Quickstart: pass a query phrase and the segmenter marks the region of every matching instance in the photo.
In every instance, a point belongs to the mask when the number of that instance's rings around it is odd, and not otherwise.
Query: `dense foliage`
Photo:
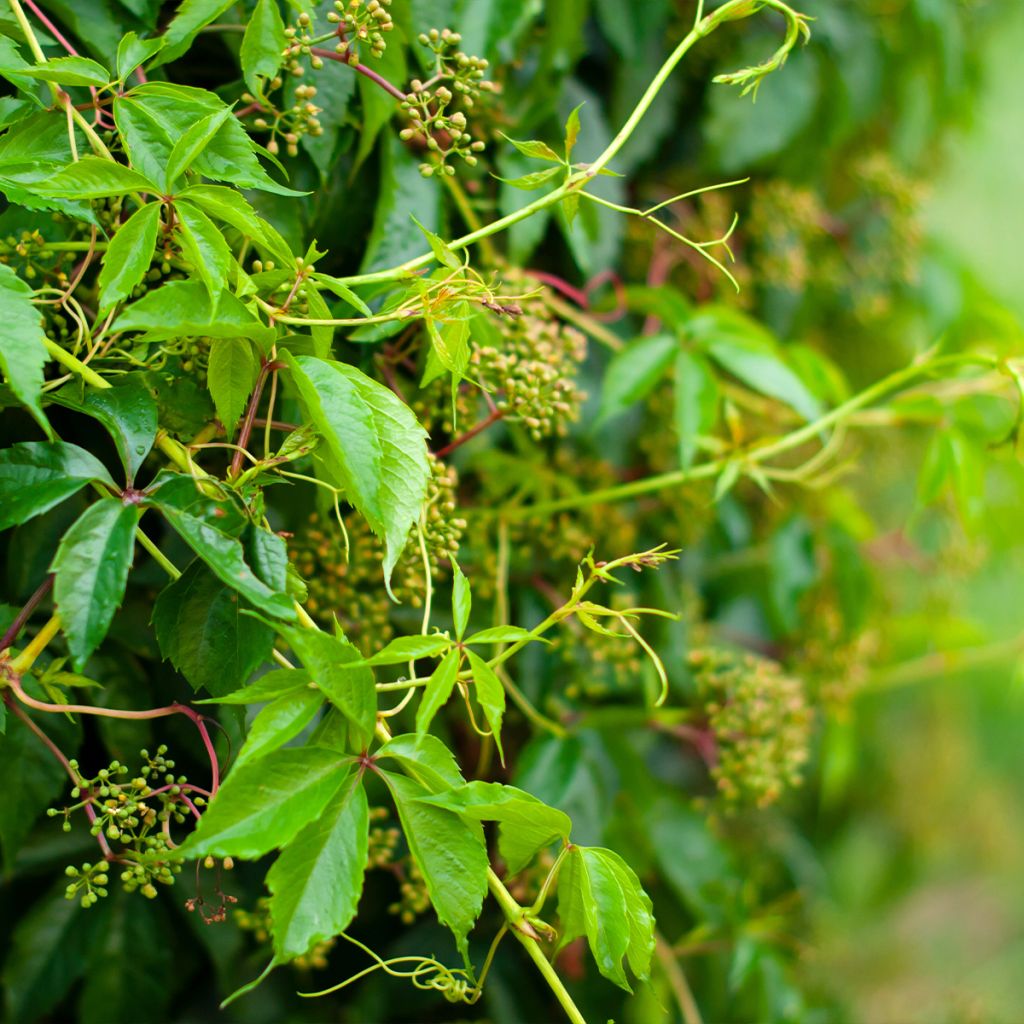
[[[600,0],[287,0],[12,0],[0,20],[0,192],[0,529],[6,564],[0,663],[0,827],[7,1016],[12,1020],[656,1020],[841,1020],[841,997],[796,955],[812,924],[797,894],[816,885],[806,841],[852,794],[855,702],[887,666],[889,685],[928,669],[956,612],[938,588],[912,631],[886,565],[907,544],[945,581],[969,570],[975,539],[1021,491],[1014,455],[1024,389],[1011,330],[978,298],[983,288],[922,242],[919,186],[941,132],[973,94],[972,48],[988,9],[823,1],[813,23],[780,0],[631,4]]]

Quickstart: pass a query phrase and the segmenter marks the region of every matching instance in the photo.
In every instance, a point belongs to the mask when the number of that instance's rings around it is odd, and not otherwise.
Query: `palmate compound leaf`
[[[90,505],[64,534],[51,567],[55,575],[54,590],[55,601],[76,672],[82,672],[86,661],[106,635],[115,612],[122,601],[134,551],[135,530],[140,516],[138,505],[125,505],[119,498],[109,497]]]
[[[425,881],[430,899],[439,921],[453,932],[458,948],[468,968],[469,964],[467,937],[479,914],[487,888],[488,859],[481,823],[466,819],[451,811],[422,802],[420,798],[430,795],[429,790],[410,778],[383,771],[381,775],[392,795],[410,851]]]
[[[277,750],[232,771],[202,816],[194,833],[177,849],[181,855],[191,859],[212,855],[254,859],[287,845],[308,823],[317,819],[343,784],[350,768],[338,751],[316,746],[305,746],[300,748]]]
[[[384,572],[386,583],[405,545],[410,528],[419,518],[430,474],[426,445],[426,434],[409,408],[388,388],[374,381],[353,366],[312,356],[297,356],[283,353],[308,418],[324,439],[318,453],[336,483],[344,488],[346,498],[361,513],[385,545]]]
[[[475,780],[467,784],[433,795],[420,798],[420,802],[450,810],[469,820],[499,822],[498,848],[510,875],[515,875],[526,867],[536,854],[558,840],[568,840],[572,822],[564,812],[548,806],[529,793],[511,786]]]
[[[318,819],[304,827],[282,852],[268,873],[266,881],[271,894],[270,905],[275,962],[283,963],[305,954],[316,944],[340,934],[354,918],[361,893],[368,855],[368,808],[366,795],[358,773],[352,771]]]
[[[578,936],[585,935],[601,974],[626,991],[632,992],[623,965],[624,957],[636,979],[647,980],[654,947],[654,921],[651,902],[631,868],[614,852],[603,848],[574,846],[560,868],[558,884],[558,909],[562,927],[558,948],[563,948]]]

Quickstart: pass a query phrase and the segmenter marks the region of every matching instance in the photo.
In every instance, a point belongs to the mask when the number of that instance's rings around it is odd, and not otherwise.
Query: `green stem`
[[[106,389],[112,387],[110,383],[91,368],[51,340],[47,338],[44,343],[51,356],[71,371],[79,375],[91,386],[101,389]]]
[[[171,579],[173,581],[178,579],[182,574],[160,550],[156,545],[140,527],[136,527],[136,538],[140,544],[144,548]]]
[[[510,924],[510,930],[523,947],[545,980],[562,1007],[572,1024],[587,1024],[585,1020],[559,976],[540,948],[537,938],[530,936],[521,927],[525,919],[525,911],[511,895],[493,870],[488,869],[488,886]]]
[[[692,482],[717,476],[729,463],[737,461],[749,465],[757,465],[816,439],[825,429],[842,421],[855,412],[915,379],[944,367],[975,363],[991,367],[999,364],[995,358],[976,354],[959,354],[939,358],[906,367],[877,382],[817,419],[776,440],[744,453],[735,453],[689,468],[672,471],[614,486],[537,504],[502,509],[499,514],[506,519],[522,519],[537,516],[548,516],[565,510],[612,503]]]

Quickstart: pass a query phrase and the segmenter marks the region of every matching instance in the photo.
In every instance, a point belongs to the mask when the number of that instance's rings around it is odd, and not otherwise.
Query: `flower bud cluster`
[[[487,390],[493,392],[497,407],[525,425],[534,441],[551,436],[565,436],[569,424],[577,420],[585,394],[577,385],[576,376],[587,351],[586,337],[579,331],[557,320],[541,300],[525,300],[522,315],[501,322],[502,344],[473,345],[469,375],[479,380]]]
[[[388,912],[397,915],[405,926],[415,923],[416,917],[426,912],[430,906],[430,898],[425,881],[416,863],[411,856],[399,863],[402,869],[399,900],[388,907]]]
[[[465,53],[458,49],[462,36],[446,28],[419,34],[419,42],[434,53],[434,71],[427,80],[413,79],[401,106],[408,116],[410,124],[399,133],[402,140],[423,146],[435,159],[422,162],[420,172],[427,178],[436,173],[452,175],[456,172],[447,159],[457,156],[473,167],[477,162],[477,156],[485,147],[484,143],[470,134],[465,111],[454,108],[457,101],[466,109],[472,109],[481,95],[494,90],[494,84],[485,78],[489,61]]]
[[[191,806],[201,808],[205,802],[200,794],[185,795],[190,790],[185,777],[173,775],[174,762],[166,758],[167,747],[161,746],[153,757],[142,751],[145,763],[138,775],[129,779],[128,767],[115,760],[91,778],[81,776],[77,760],[68,763],[77,776],[70,796],[78,803],[61,809],[50,808],[47,813],[50,817],[63,816],[63,831],[71,831],[70,816],[74,811],[87,808],[92,816],[90,832],[110,849],[106,862],[96,866],[85,864],[80,870],[70,866],[65,873],[71,880],[65,891],[68,899],[79,897],[83,907],[88,907],[107,894],[108,867],[120,866],[120,879],[126,892],[139,891],[149,899],[157,896],[156,883],[170,885],[181,868],[178,862],[152,859],[153,855],[169,849],[169,825],[185,823]]]
[[[347,3],[342,0],[335,0],[334,10],[328,13],[327,20],[338,26],[337,33],[341,41],[336,47],[337,52],[353,63],[360,62],[360,45],[366,45],[374,59],[382,57],[387,45],[384,35],[395,27],[390,13],[391,0],[351,0]]]
[[[721,795],[728,804],[766,807],[776,802],[786,790],[800,785],[809,753],[813,713],[807,702],[802,681],[786,675],[779,663],[750,654],[708,647],[690,651],[687,662],[693,672],[716,751],[711,773]]]
[[[242,101],[259,108],[251,124],[254,129],[269,133],[270,137],[266,144],[267,151],[276,156],[283,151],[290,157],[298,156],[298,144],[304,135],[317,137],[323,134],[323,128],[318,116],[323,110],[312,101],[318,92],[317,87],[311,84],[299,83],[293,87],[293,103],[279,108],[275,106],[265,97],[258,101],[249,93],[242,94]],[[283,88],[283,80],[278,76],[269,82],[268,94]]]
[[[401,834],[399,828],[385,824],[389,818],[388,810],[384,807],[372,807],[369,813],[370,826],[368,838],[368,868],[389,868],[395,861]]]

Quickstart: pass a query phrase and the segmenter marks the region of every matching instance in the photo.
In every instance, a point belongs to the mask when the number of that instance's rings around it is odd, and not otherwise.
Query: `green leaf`
[[[411,212],[410,217],[419,229],[423,232],[434,255],[440,264],[454,270],[460,270],[463,265],[462,261],[440,236],[423,225]]]
[[[453,308],[451,319],[443,319],[439,328],[436,317],[426,316],[424,321],[431,341],[431,348],[420,386],[424,387],[448,370],[452,375],[452,388],[455,389],[464,377],[470,360],[470,349],[469,344],[471,311],[467,302],[461,301]]]
[[[422,802],[445,808],[471,820],[482,821],[495,821],[499,823],[499,851],[506,864],[509,875],[515,875],[524,869],[538,852],[560,839],[567,842],[573,824],[564,812],[550,807],[523,790],[493,782],[473,781],[463,786],[431,796],[420,798]]]
[[[42,1018],[59,1003],[78,979],[84,974],[91,954],[103,935],[110,910],[103,903],[85,910],[75,901],[65,899],[62,884],[37,900],[28,913],[19,920],[11,935],[11,944],[4,968],[6,1019],[13,1021],[34,1021]]]
[[[106,86],[110,80],[110,75],[104,67],[93,60],[79,56],[65,56],[48,59],[44,64],[21,67],[16,70],[19,75],[63,85],[78,86]]]
[[[311,276],[313,281],[329,290],[342,299],[364,316],[372,316],[373,312],[363,299],[338,279],[325,274],[315,273]]]
[[[171,281],[150,292],[121,312],[112,326],[113,331],[139,330],[147,341],[158,341],[181,337],[250,338],[265,346],[274,342],[277,330],[265,325],[250,312],[241,301],[226,290],[215,299],[211,297],[205,285],[198,281]]]
[[[212,301],[216,301],[228,283],[228,276],[236,263],[221,232],[209,217],[198,207],[181,200],[175,207],[178,219],[176,235],[181,246],[183,256],[192,267],[192,272],[199,276],[208,289]]]
[[[159,194],[160,189],[144,175],[122,164],[95,156],[84,156],[78,161],[69,165],[50,178],[31,187],[40,194],[77,199],[93,199],[125,195],[136,192]]]
[[[784,402],[807,420],[817,419],[822,413],[821,404],[800,378],[785,362],[773,337],[758,324],[737,311],[721,307],[705,307],[685,325],[687,335],[699,343],[704,352],[730,374],[755,391]]]
[[[385,647],[362,663],[370,666],[401,664],[415,658],[434,657],[448,650],[451,645],[451,639],[441,633],[427,636],[410,636],[397,638],[389,642]]]
[[[648,396],[666,373],[679,350],[679,341],[672,334],[660,334],[634,340],[614,356],[603,376],[601,402],[597,423],[602,423],[619,414]]]
[[[492,627],[477,632],[466,638],[465,644],[499,644],[516,642],[530,636],[530,631],[518,626],[505,625]]]
[[[24,442],[0,451],[0,531],[22,523],[49,510],[94,480],[115,486],[103,465],[87,451],[69,443],[56,442]]]
[[[216,703],[234,705],[265,702],[300,689],[310,687],[311,677],[307,671],[300,669],[277,669],[266,673],[248,685],[221,696],[198,701],[199,704]]]
[[[129,569],[133,560],[135,531],[139,518],[138,505],[125,505],[120,499],[111,497],[100,500],[89,507],[64,535],[51,567],[55,574],[54,591],[55,601],[76,672],[82,672],[86,661],[106,635],[115,611],[123,599]]]
[[[256,859],[277,848],[286,847],[304,826],[318,818],[345,781],[349,768],[337,751],[315,746],[301,748],[277,750],[230,773],[199,821],[196,830],[178,849],[178,854],[191,859],[212,855]]]
[[[369,818],[366,794],[358,774],[352,772],[318,819],[305,827],[283,851],[267,874],[275,959],[283,963],[305,954],[315,945],[340,934],[354,918],[362,890],[368,855]]]
[[[519,141],[510,137],[502,132],[498,133],[517,150],[525,156],[562,164],[563,160],[546,143],[537,140]]]
[[[700,354],[682,349],[676,356],[674,402],[674,419],[678,443],[680,467],[687,470],[693,463],[698,449],[698,438],[709,435],[717,421],[719,404],[719,391],[717,379],[708,361]]]
[[[314,718],[324,703],[323,693],[304,686],[275,698],[260,711],[250,726],[245,742],[239,752],[234,765],[235,770],[244,764],[267,755],[298,735]]]
[[[385,544],[384,575],[387,583],[405,544],[410,528],[419,518],[430,475],[425,439],[427,435],[409,408],[390,390],[349,365],[339,362],[283,353],[309,419],[325,440],[319,451],[336,483],[344,487],[346,499],[357,508]]]
[[[188,50],[200,30],[218,18],[232,6],[233,0],[182,0],[164,34],[166,45],[157,63],[161,65],[177,59]]]
[[[273,78],[282,62],[282,54],[287,42],[284,23],[279,10],[277,0],[259,0],[244,33],[240,50],[240,60],[245,82],[251,92],[258,95],[262,92],[260,77]]]
[[[466,651],[475,686],[477,699],[481,706],[492,733],[502,764],[505,764],[500,733],[506,704],[504,687],[492,668],[472,650]]]
[[[256,212],[249,202],[236,190],[223,186],[205,184],[191,186],[179,192],[178,197],[193,203],[210,216],[226,223],[257,243],[271,250],[274,256],[284,262],[292,262],[291,253],[283,243],[277,244],[280,237],[270,227]]]
[[[416,714],[416,728],[418,733],[426,734],[434,717],[449,699],[455,684],[461,662],[460,652],[452,648],[431,675],[427,683]]]
[[[41,406],[40,397],[44,377],[43,368],[49,358],[40,310],[32,302],[33,289],[6,264],[0,264],[0,318],[5,326],[0,335],[0,367],[14,394],[29,410],[49,438],[52,433]]]
[[[160,219],[160,204],[154,202],[143,206],[118,228],[107,248],[98,280],[100,288],[100,309],[104,310],[129,297],[134,289],[143,279],[150,267],[155,250]]]
[[[245,605],[234,590],[224,585],[198,558],[188,566],[180,578],[162,590],[153,607],[152,619],[161,653],[182,673],[195,690],[204,689],[215,697],[231,692],[245,681],[257,667],[270,658],[274,640],[274,630],[251,615],[244,614]],[[266,700],[277,694],[253,697],[257,700]]]
[[[571,110],[566,122],[564,136],[564,144],[565,158],[566,162],[570,161],[571,155],[579,136],[581,125],[579,112],[584,104],[580,103]]]
[[[505,178],[494,175],[497,180],[513,188],[526,191],[536,190],[557,176],[564,168],[560,166],[548,168],[510,179]]]
[[[208,386],[220,420],[230,438],[233,434],[259,373],[260,364],[251,344],[246,338],[218,338],[211,343],[207,376]]]
[[[140,39],[135,31],[131,31],[124,35],[118,46],[116,61],[117,75],[122,82],[134,71],[161,50],[165,44],[165,37],[160,37],[145,39]]]
[[[257,577],[245,561],[242,546],[237,540],[224,534],[198,517],[161,503],[159,490],[153,500],[177,533],[222,582],[240,594],[261,610],[280,619],[293,620],[296,615],[292,602],[286,593],[273,591]]]
[[[175,143],[199,121],[208,116],[229,109],[219,97],[209,91],[165,82],[153,81],[135,87],[128,93],[114,100],[115,120],[127,146],[133,164],[143,170],[155,180],[162,180]],[[228,182],[239,188],[253,188],[288,196],[304,195],[276,183],[268,175],[257,155],[257,147],[236,117],[227,117],[216,134],[195,161],[191,170],[209,179]],[[161,64],[168,56],[166,48],[160,55]]]
[[[632,992],[621,961],[625,958],[638,980],[647,980],[654,946],[654,920],[650,901],[632,870],[612,851],[599,847],[573,847],[561,866],[558,885],[558,907],[563,926],[558,949],[584,934],[601,974],[628,992]]]
[[[450,560],[453,570],[453,589],[452,600],[453,620],[457,639],[462,640],[469,621],[471,611],[472,599],[469,581],[463,573],[454,556]]]
[[[359,650],[351,644],[322,632],[297,629],[281,629],[280,632],[300,659],[315,683],[332,704],[342,712],[351,724],[357,749],[363,749],[370,743],[376,723],[377,699],[373,672],[364,664],[352,664],[361,661]]]
[[[437,737],[427,734],[403,734],[394,737],[377,750],[377,759],[393,759],[398,761],[406,772],[414,777],[433,793],[466,784],[452,753]]]
[[[169,155],[164,175],[164,185],[168,193],[172,192],[174,183],[192,166],[216,136],[227,119],[234,115],[228,106],[213,112],[197,121],[176,141]]]
[[[422,803],[419,798],[429,795],[429,791],[411,779],[382,770],[381,776],[390,789],[411,854],[423,877],[439,922],[451,929],[463,959],[469,964],[467,936],[478,917],[487,888],[488,859],[481,824],[468,821],[450,811]]]
[[[198,518],[221,533],[234,537],[241,537],[249,525],[250,521],[238,496],[224,490],[202,485],[191,475],[170,470],[162,470],[146,490],[146,498],[158,502],[161,507],[188,513]]]

